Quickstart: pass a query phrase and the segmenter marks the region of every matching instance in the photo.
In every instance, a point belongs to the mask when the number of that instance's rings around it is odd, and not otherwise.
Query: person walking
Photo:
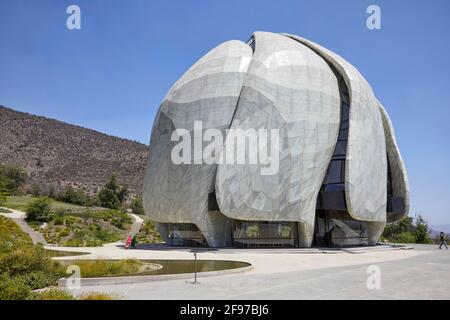
[[[134,248],[132,249],[136,248],[137,242],[137,238],[135,234],[132,239],[131,246],[131,248]]]
[[[441,231],[440,236],[440,244],[439,249],[442,249],[443,244],[448,251],[448,247],[446,241],[446,236],[443,231],[442,233]]]
[[[126,242],[125,249],[129,249],[131,247],[132,243],[132,239],[131,235],[128,235]]]

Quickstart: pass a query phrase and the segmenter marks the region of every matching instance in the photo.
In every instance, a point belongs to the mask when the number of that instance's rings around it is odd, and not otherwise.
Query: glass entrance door
[[[234,221],[233,226],[233,246],[239,248],[274,248],[278,247],[282,248],[295,247],[297,246],[297,227],[295,222],[278,222],[256,221]]]
[[[346,211],[338,211],[318,210],[316,214],[316,222],[315,229],[314,246],[319,247],[346,247],[368,245],[367,227],[365,222],[354,220]]]

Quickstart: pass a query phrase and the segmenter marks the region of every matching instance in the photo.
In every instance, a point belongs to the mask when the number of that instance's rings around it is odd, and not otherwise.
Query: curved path
[[[33,243],[35,244],[40,243],[47,246],[47,242],[42,234],[36,231],[29,226],[25,220],[26,213],[18,210],[11,209],[7,209],[12,212],[10,213],[0,213],[0,215],[10,218],[15,221],[22,230],[30,236]]]
[[[44,236],[40,233],[31,228],[25,220],[26,213],[22,211],[8,208],[5,208],[12,212],[8,213],[0,213],[0,215],[4,216],[11,219],[16,222],[21,229],[31,237],[33,243],[36,244],[40,243],[44,245],[48,245],[47,241],[46,241]],[[129,232],[132,236],[138,233],[144,221],[142,218],[134,214],[129,214],[134,220]],[[59,249],[61,247],[53,246],[51,248]]]
[[[131,236],[135,235],[135,234],[139,233],[139,232],[144,221],[142,218],[135,214],[133,214],[129,213],[129,214],[134,220],[134,222],[133,222],[129,232]]]

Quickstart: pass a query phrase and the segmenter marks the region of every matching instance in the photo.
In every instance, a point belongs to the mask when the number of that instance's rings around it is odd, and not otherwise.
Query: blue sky
[[[412,193],[412,215],[421,213],[433,224],[450,224],[450,94],[450,1],[400,1],[352,0],[342,1],[292,1],[232,0],[150,1],[142,0],[122,1],[90,0],[86,1],[44,0],[37,1],[0,0],[0,104],[22,111],[54,118],[114,135],[148,143],[155,112],[170,86],[199,58],[216,45],[230,39],[247,40],[253,31],[289,32],[303,36],[338,53],[355,65],[371,84],[377,96],[387,109],[395,126],[398,142],[408,169]],[[72,3],[81,7],[82,30],[68,30],[66,26],[66,9]],[[368,4],[380,5],[382,15],[382,30],[369,30],[366,26]]]

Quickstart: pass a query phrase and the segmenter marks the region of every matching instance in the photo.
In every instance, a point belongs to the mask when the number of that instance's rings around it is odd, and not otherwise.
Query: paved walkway
[[[134,235],[138,233],[140,233],[139,232],[144,221],[143,219],[135,214],[129,214],[134,220],[134,221],[130,229],[130,233],[132,237]]]
[[[10,218],[16,222],[22,230],[30,236],[34,244],[41,243],[45,245],[47,245],[47,243],[43,235],[30,227],[25,220],[25,216],[26,216],[25,212],[8,208],[8,210],[12,212],[10,213],[0,213],[0,215]]]
[[[193,286],[182,280],[153,281],[147,283],[84,287],[80,290],[73,290],[74,294],[92,291],[100,291],[124,295],[129,299],[319,299],[450,299],[450,254],[448,250],[439,250],[433,245],[414,245],[414,250],[394,250],[381,247],[360,249],[357,254],[347,251],[312,249],[196,249],[199,253],[199,259],[230,260],[250,262],[254,268],[243,273],[204,278],[199,275],[201,284]],[[137,249],[125,250],[121,242],[81,250],[90,253],[81,259],[121,259],[126,258],[149,259],[192,259],[193,255],[191,249],[168,247],[163,244],[151,245],[138,245]],[[1,214],[15,220],[24,231],[31,235],[34,243],[46,241],[41,235],[29,227],[24,220],[24,213],[16,210],[8,214]],[[380,269],[381,289],[368,290],[366,283],[369,275],[367,267],[375,265]],[[80,252],[80,248],[45,246],[49,249]],[[130,232],[136,232],[142,223],[140,216],[134,222]],[[80,256],[55,258],[61,260],[80,259]]]
[[[82,292],[99,291],[124,295],[129,299],[266,299],[450,299],[450,252],[445,250],[438,250],[436,246],[418,246],[413,250],[368,251],[358,254],[342,252],[335,254],[313,254],[297,252],[289,253],[238,251],[230,252],[202,253],[199,257],[204,260],[209,258],[250,261],[254,264],[254,269],[240,274],[203,278],[199,275],[200,285],[192,285],[182,280],[157,281],[148,283],[100,286],[84,287],[80,290],[74,290],[73,293],[78,294]],[[369,276],[367,267],[375,264],[380,269],[380,289],[369,290],[366,284]],[[166,251],[147,250],[146,256],[165,257],[187,257],[190,252]],[[135,251],[134,256],[145,256]]]

